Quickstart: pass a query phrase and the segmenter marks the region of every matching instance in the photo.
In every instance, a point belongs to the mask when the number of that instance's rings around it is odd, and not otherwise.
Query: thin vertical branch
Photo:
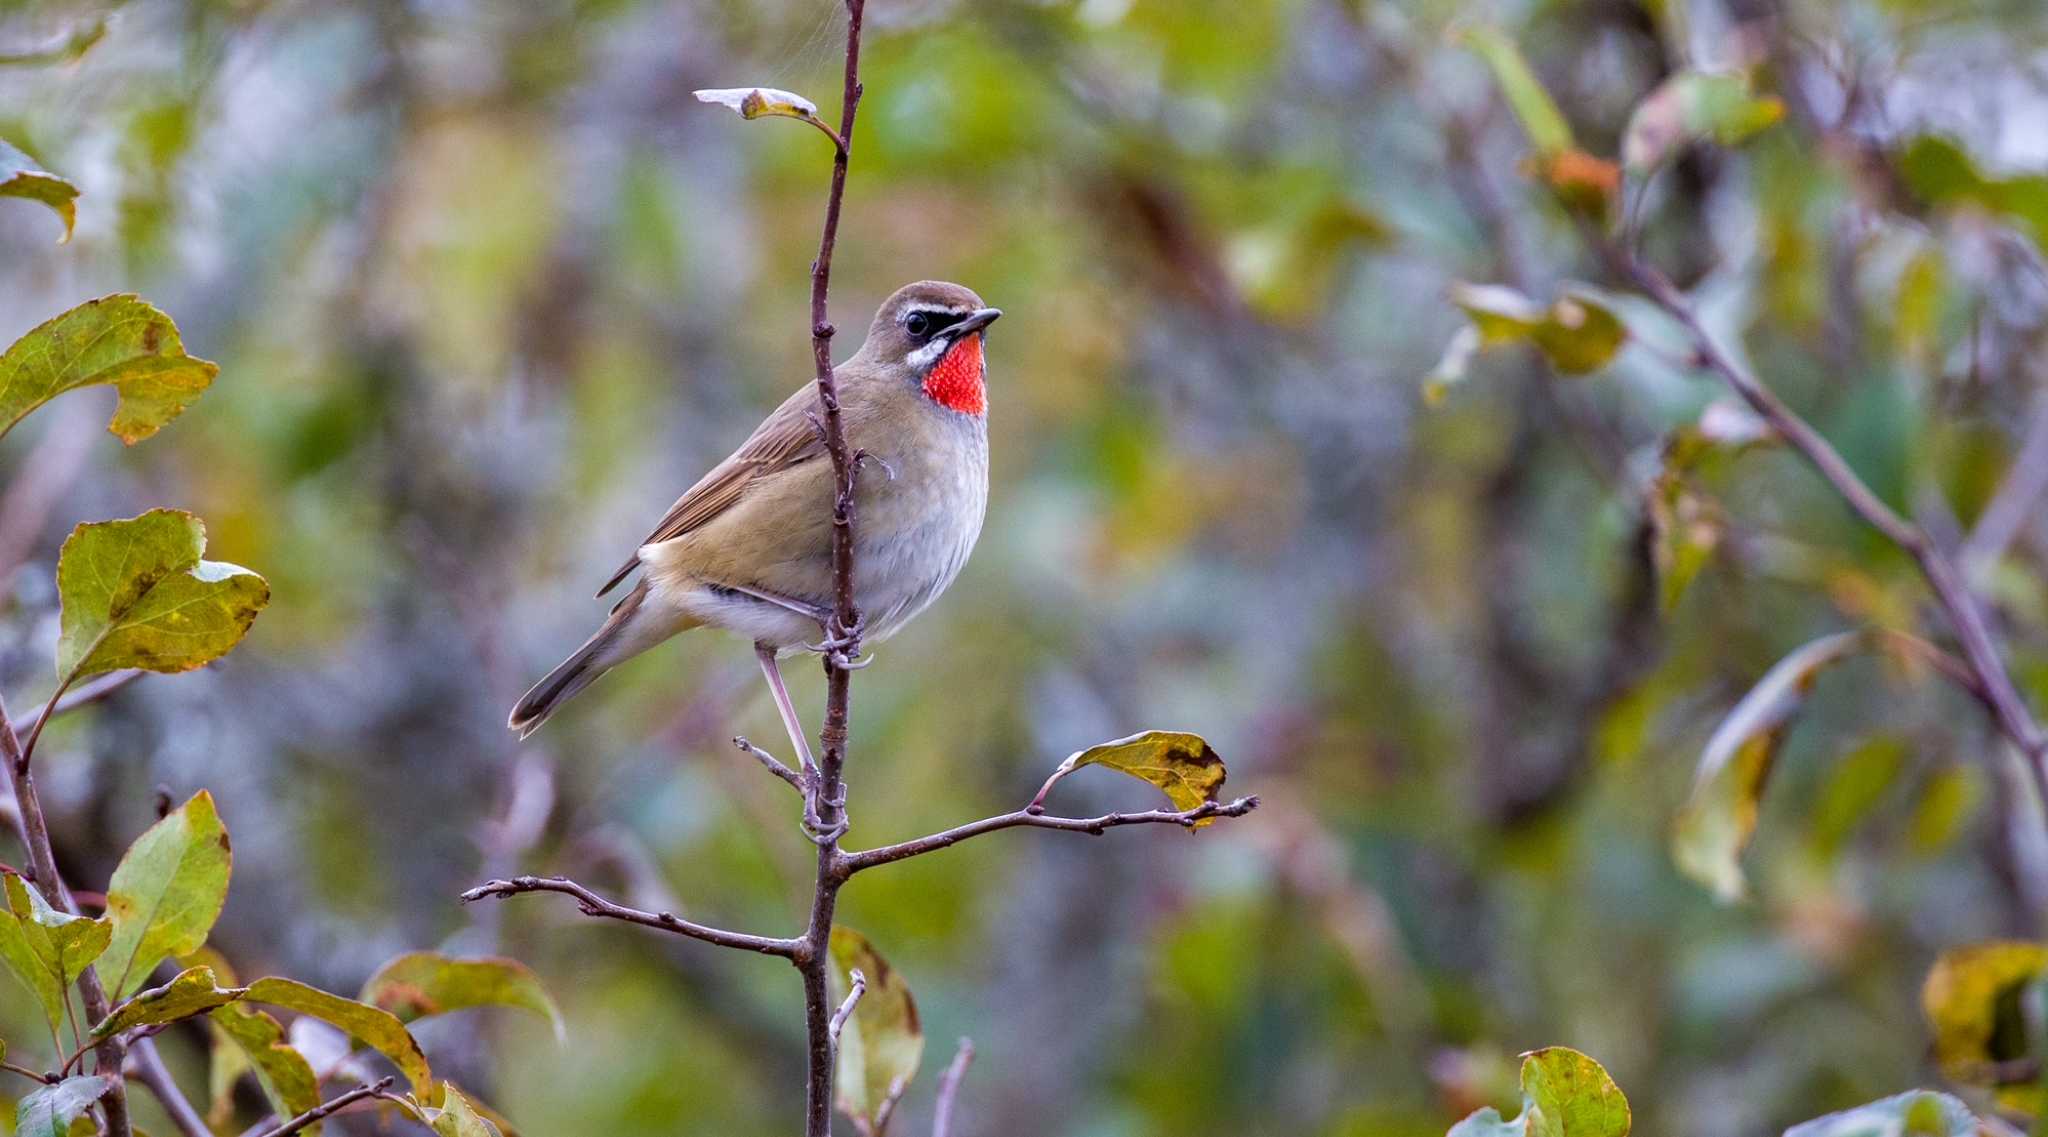
[[[943,1074],[937,1091],[932,1132],[932,1137],[950,1137],[954,1107],[960,1085],[976,1053],[971,1038],[961,1037],[956,1054]]]
[[[46,821],[31,772],[18,737],[7,714],[4,701],[0,699],[0,756],[11,777],[36,886],[53,908],[74,913],[78,910],[58,871]],[[101,1100],[109,1137],[132,1137],[122,1071],[123,1046],[113,1037],[95,1049],[99,1073],[111,1075],[112,1087]],[[87,968],[76,981],[89,1018],[96,1023],[106,1016],[110,1003],[94,969]]]
[[[850,662],[858,655],[862,627],[854,596],[855,488],[859,464],[846,439],[831,351],[834,330],[828,311],[830,275],[862,87],[859,77],[859,55],[865,0],[845,0],[848,22],[844,61],[841,120],[819,250],[811,272],[811,329],[822,434],[834,468],[833,535],[834,612],[826,639],[827,706],[821,731],[819,765],[811,791],[810,813],[816,822],[817,866],[809,921],[797,962],[804,981],[807,1038],[806,1137],[831,1137],[834,1058],[828,978],[830,937],[838,892],[845,879],[838,839],[847,828],[842,778],[850,720]]]

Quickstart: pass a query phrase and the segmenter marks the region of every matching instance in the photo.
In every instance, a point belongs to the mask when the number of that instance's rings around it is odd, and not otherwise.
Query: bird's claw
[[[853,456],[853,465],[857,469],[865,462],[872,461],[879,465],[889,480],[894,481],[898,477],[895,469],[887,460],[864,448],[856,450]]]
[[[817,774],[806,775],[805,805],[801,827],[806,836],[818,846],[829,846],[845,834],[851,826],[845,811],[846,795],[843,783],[837,797],[824,803],[835,812],[837,820],[828,826],[820,815]]]
[[[850,628],[840,624],[836,615],[824,622],[824,638],[818,643],[804,645],[808,650],[826,655],[834,667],[843,670],[858,670],[872,660],[862,660],[860,645],[866,631],[864,617],[857,615]]]

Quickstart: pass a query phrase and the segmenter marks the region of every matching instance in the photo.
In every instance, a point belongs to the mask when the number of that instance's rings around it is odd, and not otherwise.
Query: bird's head
[[[900,372],[933,402],[957,412],[980,416],[986,410],[985,367],[982,346],[983,330],[1003,313],[985,305],[979,296],[961,285],[937,281],[919,281],[899,289],[879,308],[862,351],[876,363]]]

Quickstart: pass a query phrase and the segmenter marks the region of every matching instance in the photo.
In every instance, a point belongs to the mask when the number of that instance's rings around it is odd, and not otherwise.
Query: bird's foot
[[[897,479],[897,471],[887,460],[865,448],[855,450],[853,457],[853,465],[857,469],[867,462],[871,461],[881,467],[890,482]]]
[[[850,825],[845,808],[846,796],[844,785],[840,785],[838,796],[823,803],[833,811],[836,820],[828,826],[821,816],[817,773],[813,772],[806,776],[805,807],[801,826],[805,834],[813,843],[823,847],[836,843],[848,830]]]
[[[818,644],[805,644],[808,650],[825,655],[829,663],[836,669],[849,671],[863,668],[872,662],[872,656],[864,659],[860,646],[866,630],[864,617],[857,613],[850,628],[840,623],[835,612],[823,625],[824,637]]]

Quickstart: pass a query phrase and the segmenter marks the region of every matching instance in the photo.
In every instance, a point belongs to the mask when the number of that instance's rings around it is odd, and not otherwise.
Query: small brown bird
[[[519,700],[508,723],[523,738],[539,728],[565,701],[615,666],[688,629],[716,626],[751,638],[778,710],[805,765],[810,764],[804,733],[779,674],[777,659],[821,638],[833,606],[831,507],[834,469],[818,426],[816,386],[807,383],[781,404],[742,446],[689,489],[598,593],[600,598],[640,568],[641,578],[588,641]],[[953,581],[971,553],[983,522],[989,476],[983,331],[1002,314],[958,284],[923,280],[901,288],[881,306],[858,353],[835,368],[848,446],[874,460],[858,482],[854,594],[869,644],[888,638],[929,605]]]

